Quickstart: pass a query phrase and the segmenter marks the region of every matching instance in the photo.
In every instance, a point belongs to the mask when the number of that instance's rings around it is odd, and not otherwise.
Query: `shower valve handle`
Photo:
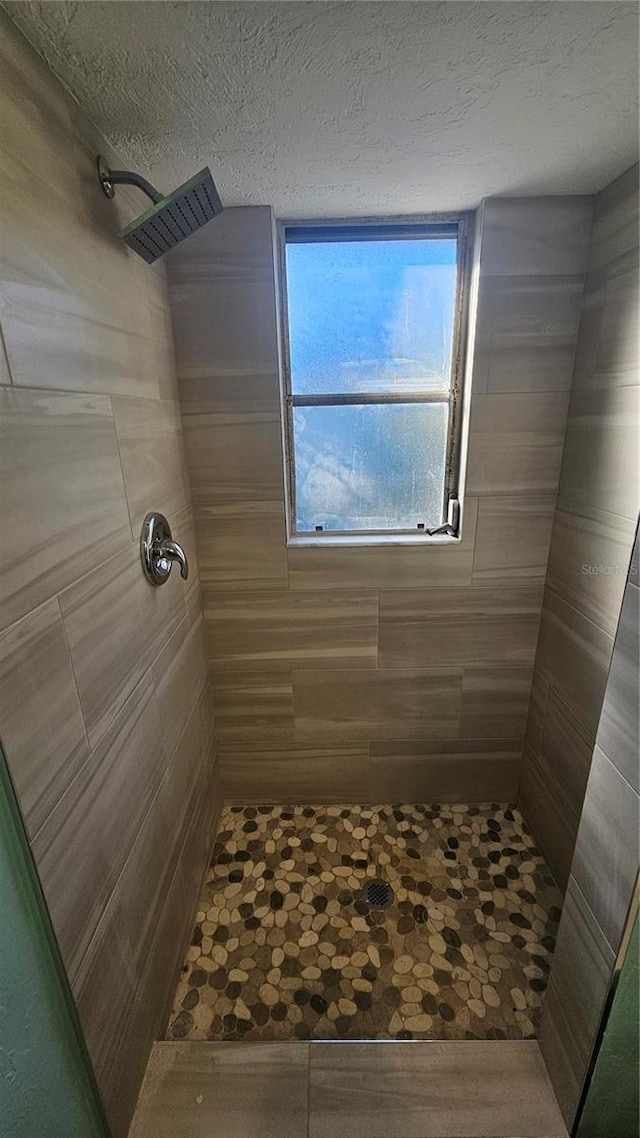
[[[177,562],[180,566],[180,575],[186,581],[189,571],[187,558],[183,549],[172,537],[170,526],[165,516],[157,512],[151,512],[145,518],[142,529],[140,543],[141,559],[145,575],[150,583],[155,586],[162,585],[169,577],[173,563]]]

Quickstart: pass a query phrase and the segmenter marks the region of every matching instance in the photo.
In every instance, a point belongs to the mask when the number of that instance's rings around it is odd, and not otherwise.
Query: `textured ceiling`
[[[95,2],[6,3],[5,7],[126,161],[166,190],[209,163],[225,204],[272,204],[280,216],[392,213],[470,207],[489,194],[595,192],[637,159],[637,7],[635,3],[563,2],[295,2],[283,3]]]

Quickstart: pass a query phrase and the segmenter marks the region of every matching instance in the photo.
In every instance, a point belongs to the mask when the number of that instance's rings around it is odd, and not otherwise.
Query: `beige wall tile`
[[[294,741],[293,696],[292,676],[289,672],[268,672],[264,673],[214,673],[213,682],[216,738],[223,741],[232,740],[248,742],[259,739],[262,744],[278,744]]]
[[[587,904],[597,919],[602,932],[613,949],[618,950],[638,872],[640,802],[637,791],[628,783],[601,749],[595,746],[572,867],[572,874]]]
[[[491,665],[489,666],[465,667],[462,688],[462,704],[459,735],[463,738],[500,738],[515,739],[524,735],[528,709],[532,672],[531,667],[503,667]]]
[[[101,565],[62,592],[59,599],[70,654],[90,743],[92,748],[109,728],[148,668],[147,631],[142,621],[141,600],[146,586],[142,575],[138,547],[130,544],[128,548],[114,557],[103,561]]]
[[[508,494],[518,492],[533,494],[554,493],[558,482],[569,395],[562,392],[513,394],[479,394],[472,398],[467,480],[467,488],[470,494]]]
[[[182,431],[178,406],[169,401],[118,397],[113,399],[114,414],[132,530],[137,540],[146,514],[154,510],[168,515],[187,505],[191,501],[184,467]]]
[[[209,594],[215,587],[227,591],[231,588],[251,590],[258,588],[268,590],[281,588],[287,584],[287,563],[284,530],[284,512],[282,503],[259,503],[259,508],[218,509],[196,508],[195,513],[201,579]]]
[[[586,734],[595,737],[613,645],[613,638],[603,631],[550,590],[546,590],[539,637],[536,663],[561,699],[583,725]]]
[[[235,503],[278,502],[284,498],[280,424],[278,416],[253,413],[231,414],[209,414],[199,413],[184,415],[185,440],[194,502],[199,506],[231,506]]]
[[[556,594],[611,636],[615,636],[627,572],[635,524],[620,516],[609,513],[590,518],[559,509],[556,512],[548,567],[547,584]]]
[[[251,749],[223,744],[219,755],[224,799],[233,802],[305,804],[312,802],[364,802],[370,800],[369,753],[366,745],[341,746],[333,745],[328,747],[284,745],[273,750]]]
[[[100,1083],[104,1084],[110,1070],[135,997],[138,981],[133,961],[130,937],[130,927],[123,909],[117,887],[109,899],[86,952],[83,957],[75,981],[76,1003],[83,1034],[95,1073]]]
[[[278,367],[272,235],[272,215],[269,207],[227,209],[212,226],[185,242],[171,254],[169,264],[170,292],[175,334],[179,378],[203,374],[234,378],[240,386],[246,377],[277,375]]]
[[[635,524],[638,509],[637,442],[640,419],[640,389],[636,385],[575,392],[571,399],[558,496],[559,508],[588,515],[598,511],[620,515]]]
[[[481,271],[490,275],[528,276],[535,275],[563,276],[581,273],[586,268],[589,237],[595,200],[589,196],[568,196],[493,198],[484,202],[484,225],[481,258]]]
[[[596,196],[589,256],[589,266],[607,265],[612,261],[627,254],[630,249],[638,246],[638,180],[639,170],[637,162]]]
[[[578,272],[568,276],[512,276],[484,277],[482,283],[487,300],[484,330],[490,339],[485,385],[481,389],[490,392],[521,392],[566,391],[570,389],[583,289],[583,274]]]
[[[450,738],[458,735],[461,691],[461,671],[456,669],[397,669],[362,670],[300,671],[293,673],[293,699],[297,737],[301,739],[332,739],[349,740],[379,738]]]
[[[0,409],[3,427],[0,453],[4,485],[0,508],[0,531],[12,538],[2,543],[2,600],[0,604],[0,627],[5,627],[95,566],[97,549],[114,553],[130,544],[131,534],[110,400],[103,396],[2,388],[0,392]]]
[[[89,757],[89,747],[58,602],[54,599],[47,602],[0,635],[0,695],[2,744],[16,788],[29,834],[34,835]]]
[[[538,724],[528,731],[529,745],[523,770],[520,798],[537,838],[562,880],[568,876],[596,730],[598,726],[640,500],[637,473],[637,439],[639,415],[638,356],[638,190],[636,166],[600,193],[596,200],[567,427],[549,559],[546,595],[536,661],[551,688],[543,731]],[[629,766],[629,745],[624,746],[625,729],[615,728],[616,745],[627,758],[625,770],[637,772],[637,746],[633,727],[629,739],[636,752]],[[623,723],[624,713],[620,707],[610,722]],[[533,737],[544,740],[544,754]],[[559,802],[565,817],[559,818]]]
[[[515,796],[523,748],[519,740],[469,740],[455,739],[451,740],[393,740],[370,743],[369,796],[370,801],[451,802],[511,801]]]
[[[524,756],[517,792],[517,802],[541,849],[559,887],[563,890],[567,884],[578,828],[578,819],[570,808],[566,796],[558,791],[558,783],[551,778],[549,768],[531,747],[525,745]]]
[[[472,578],[473,585],[526,580],[544,581],[554,516],[555,495],[530,496],[523,495],[493,495],[479,499],[478,516]]]
[[[515,664],[532,664],[534,659],[542,594],[541,586],[524,586],[520,588],[427,589],[381,590],[380,597],[379,663],[381,668],[410,667],[437,667],[442,665]]]
[[[189,503],[163,265],[148,267],[125,248],[118,231],[145,207],[139,191],[119,187],[113,202],[101,194],[96,178],[95,155],[102,152],[116,168],[123,165],[4,13],[0,13],[0,92],[4,113],[0,172],[4,192],[0,212],[3,235],[0,285],[6,356],[0,334],[0,415],[5,433],[0,448],[3,482],[0,519],[4,541],[0,598],[0,691],[3,701],[1,730],[25,813],[41,878],[116,1138],[125,1137],[149,1048],[173,985],[169,945],[175,946],[177,971],[191,925],[191,904],[182,873],[175,888],[166,875],[179,856],[192,795],[192,764],[207,755],[212,777],[199,767],[200,809],[215,821],[211,715],[198,710],[189,744],[186,730],[178,740],[164,795],[156,794],[164,772],[166,738],[148,669],[186,615],[186,603],[199,605],[197,571],[186,586],[175,573],[165,589],[152,589],[141,577],[138,549],[139,524],[149,508],[164,509],[181,529]],[[147,835],[154,813],[142,824],[153,798],[162,810],[162,842],[128,862],[127,886],[139,872],[140,903],[153,896],[147,912],[124,911],[123,866],[141,827]],[[205,657],[180,654],[183,682],[171,663],[166,684],[179,703],[198,666],[202,690],[206,680]],[[189,846],[190,878],[204,868],[208,851],[202,838]],[[152,969],[142,967],[152,914],[159,946]],[[111,396],[118,395],[118,440]],[[194,544],[186,526],[177,539]],[[130,957],[139,965],[134,985]]]
[[[145,679],[137,687],[108,734],[99,745],[40,829],[33,842],[33,850],[62,955],[73,986],[81,959],[90,942],[132,846],[136,835],[161,780],[166,763],[158,709],[150,679]]]
[[[163,734],[167,755],[171,756],[192,712],[193,708],[208,680],[203,638],[203,624],[198,598],[189,610],[152,666],[152,671],[163,730]]]
[[[325,591],[297,593],[288,591],[211,593],[205,588],[204,605],[207,651],[209,661],[214,670],[290,670],[294,668],[376,667],[378,610],[376,592],[370,591],[329,593]]]
[[[597,742],[627,781],[637,792],[640,788],[639,759],[640,754],[638,696],[640,610],[640,589],[631,582],[638,579],[637,574],[630,577],[625,592],[602,711],[598,729]]]
[[[550,988],[561,1007],[585,1073],[596,1038],[604,1005],[615,965],[615,954],[607,942],[573,877],[569,881],[560,925],[550,981]],[[544,1009],[542,1024],[550,1013]],[[541,1036],[545,1030],[541,1024]]]

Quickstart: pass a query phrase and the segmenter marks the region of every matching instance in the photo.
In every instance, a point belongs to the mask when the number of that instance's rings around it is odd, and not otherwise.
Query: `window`
[[[466,255],[466,215],[419,222],[351,223],[281,223],[285,415],[288,474],[288,527],[290,539],[351,539],[389,535],[433,536],[434,529],[451,536],[458,535],[457,484],[462,320]]]

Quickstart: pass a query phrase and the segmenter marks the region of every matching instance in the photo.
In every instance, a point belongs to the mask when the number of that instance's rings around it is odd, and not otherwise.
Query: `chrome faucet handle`
[[[141,559],[145,575],[151,584],[158,587],[168,579],[174,561],[179,563],[181,577],[186,581],[189,572],[187,558],[181,546],[173,540],[169,524],[165,516],[153,511],[144,518],[140,542]]]
[[[171,562],[176,561],[180,566],[180,575],[184,580],[188,580],[189,571],[187,558],[181,546],[173,540],[166,540],[159,548],[158,552],[160,556],[167,559]]]

